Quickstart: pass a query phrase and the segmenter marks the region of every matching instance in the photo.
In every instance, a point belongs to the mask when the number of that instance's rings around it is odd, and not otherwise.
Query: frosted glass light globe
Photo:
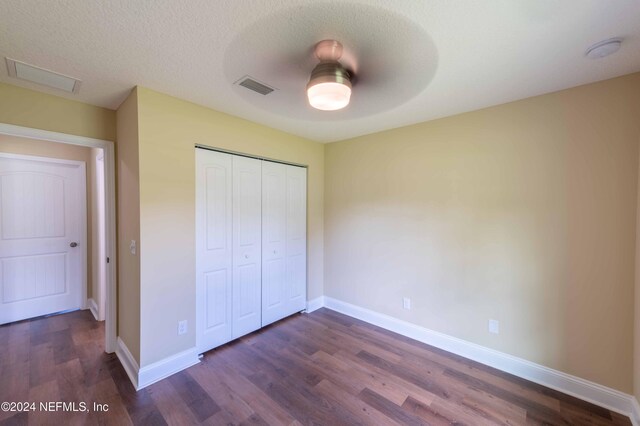
[[[308,99],[311,106],[320,110],[330,111],[342,109],[349,104],[351,93],[351,88],[345,84],[334,82],[325,82],[310,86],[307,90]]]

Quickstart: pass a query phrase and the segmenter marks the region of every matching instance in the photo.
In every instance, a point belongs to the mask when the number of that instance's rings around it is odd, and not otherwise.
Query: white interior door
[[[231,155],[196,148],[196,275],[197,297],[197,346],[201,353],[229,341],[232,337],[232,159]]]
[[[261,327],[261,233],[261,161],[254,159],[238,156],[232,156],[233,168],[233,256],[233,309],[232,332],[233,338],[240,337]]]
[[[263,234],[262,287],[262,326],[267,325],[287,316],[289,311],[288,302],[288,294],[286,274],[286,252],[287,206],[286,189],[287,165],[264,161],[262,165],[262,230]]]
[[[66,310],[83,308],[86,291],[86,183],[84,163],[6,154],[0,154],[0,324]]]
[[[306,278],[307,270],[307,261],[306,250],[307,242],[306,238],[307,184],[307,168],[292,166],[286,166],[286,260],[287,302],[287,315],[306,309],[307,291],[307,282]]]

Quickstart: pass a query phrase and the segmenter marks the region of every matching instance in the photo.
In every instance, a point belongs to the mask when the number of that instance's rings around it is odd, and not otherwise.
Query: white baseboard
[[[632,396],[608,387],[501,352],[441,333],[380,313],[328,297],[324,295],[324,307],[333,310],[430,345],[506,372],[589,402],[630,417],[636,426],[640,426],[640,411],[637,400]]]
[[[196,348],[191,348],[141,368],[138,375],[138,390],[148,386],[200,362]]]
[[[197,352],[195,348],[189,349],[146,366],[141,369],[124,342],[118,336],[116,354],[127,374],[135,389],[139,390],[159,381],[200,362]]]
[[[323,307],[324,305],[324,296],[321,296],[314,299],[307,301],[307,304],[306,313],[310,313],[314,311]]]
[[[91,312],[94,317],[96,321],[100,321],[99,318],[98,311],[98,307],[94,299],[90,297],[87,301],[86,305]]]
[[[118,336],[117,343],[116,354],[127,374],[135,389],[138,390],[138,378],[139,366],[135,359],[124,342]]]
[[[632,410],[630,416],[631,421],[634,426],[640,426],[640,404],[638,400],[634,397],[632,397]]]

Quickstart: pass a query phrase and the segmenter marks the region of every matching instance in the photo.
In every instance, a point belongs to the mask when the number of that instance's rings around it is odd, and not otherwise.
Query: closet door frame
[[[265,157],[256,156],[234,151],[222,149],[206,145],[196,144],[194,148],[231,156],[231,163],[235,157],[245,157],[251,159],[260,160],[261,165],[260,170],[265,163],[277,163],[298,169],[303,169],[304,177],[304,266],[303,270],[304,282],[303,303],[296,303],[295,310],[291,311],[292,307],[291,300],[293,296],[289,287],[291,282],[289,278],[285,276],[287,301],[287,312],[286,316],[305,310],[308,290],[308,261],[307,256],[308,252],[307,247],[308,240],[307,205],[308,166]],[[233,312],[235,304],[232,296],[228,306],[232,312],[226,314],[230,316],[231,323],[227,338],[211,347],[202,344],[203,322],[201,318],[201,311],[202,295],[198,264],[199,249],[201,245],[198,234],[198,220],[202,220],[198,211],[198,197],[203,196],[199,191],[200,177],[199,166],[196,153],[196,270],[197,274],[196,279],[196,307],[197,311],[196,318],[196,344],[199,352],[202,353],[228,342],[236,338],[249,333],[254,330],[237,333],[233,331]],[[259,302],[261,317],[264,315],[262,311],[263,307],[264,289],[262,285],[263,275],[263,265],[264,251],[263,243],[261,240],[260,249],[260,263],[261,295]],[[231,265],[230,297],[235,291],[234,279],[235,271],[234,257],[235,253],[231,253],[232,262]],[[232,222],[229,238],[232,239],[230,247],[235,244],[231,235],[235,233]],[[231,209],[233,209],[233,189],[231,189]],[[263,327],[265,325],[262,319],[256,329]],[[234,222],[233,211],[230,214],[231,221]],[[285,230],[287,237],[288,238],[289,233]],[[232,166],[231,171],[232,175],[234,174]],[[260,198],[262,204],[262,192]],[[285,199],[288,197],[285,192]],[[287,179],[285,172],[285,182]],[[262,178],[262,169],[260,173]],[[238,255],[244,256],[244,253]],[[287,188],[286,181],[285,188]],[[261,233],[263,233],[262,226]]]

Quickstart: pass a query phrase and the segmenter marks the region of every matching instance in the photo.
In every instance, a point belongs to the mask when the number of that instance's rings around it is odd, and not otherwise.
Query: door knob
[[[248,256],[250,255],[246,254],[244,255],[245,259],[248,259],[250,257]]]
[[[78,243],[76,242],[71,242],[70,244],[71,245],[69,246],[73,248],[78,246]]]

